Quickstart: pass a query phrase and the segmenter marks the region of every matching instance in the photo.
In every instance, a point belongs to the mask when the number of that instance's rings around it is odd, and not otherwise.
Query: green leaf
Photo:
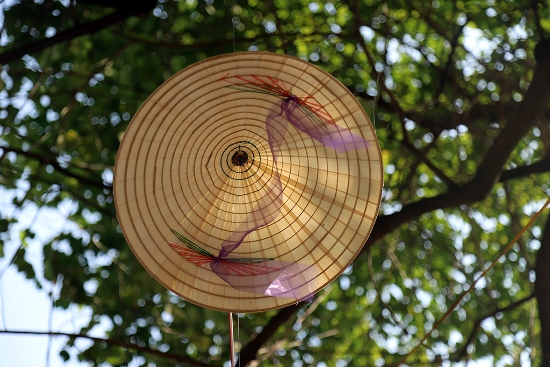
[[[0,232],[7,232],[9,228],[9,221],[5,219],[0,219]]]
[[[28,262],[25,259],[26,249],[22,246],[18,251],[14,258],[13,264],[18,270],[20,272],[28,279],[35,279],[36,275],[32,265]]]

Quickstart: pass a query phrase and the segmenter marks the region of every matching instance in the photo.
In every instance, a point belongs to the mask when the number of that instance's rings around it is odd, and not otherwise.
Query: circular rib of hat
[[[354,96],[332,76],[305,61],[284,55],[259,52],[248,52],[224,55],[207,59],[190,66],[171,77],[146,100],[133,118],[125,133],[117,156],[114,189],[118,220],[128,244],[145,269],[169,290],[195,304],[217,310],[235,312],[253,312],[281,308],[315,293],[332,281],[355,259],[369,236],[378,212],[382,188],[381,154],[374,130],[366,114]],[[229,256],[239,259],[273,259],[281,264],[298,264],[303,269],[295,296],[253,292],[236,288],[219,276],[208,263],[208,259],[218,256],[222,245],[254,212],[279,185],[282,192],[277,205],[269,204],[271,212],[264,225],[251,231]],[[276,86],[296,97],[311,110],[325,117],[339,129],[348,130],[368,143],[367,148],[340,150],[327,146],[290,124],[283,131],[276,153],[272,151],[265,121],[280,102],[290,100],[269,92]],[[267,281],[258,275],[253,282]],[[184,257],[181,253],[197,255]]]

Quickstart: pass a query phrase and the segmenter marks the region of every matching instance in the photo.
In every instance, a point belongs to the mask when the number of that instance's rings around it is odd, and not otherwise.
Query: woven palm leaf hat
[[[117,216],[125,238],[136,256],[150,274],[172,292],[195,304],[216,310],[234,312],[254,312],[280,308],[309,297],[335,279],[357,256],[369,236],[378,212],[382,188],[382,166],[379,145],[368,117],[354,96],[335,78],[305,61],[284,55],[260,52],[244,52],[208,58],[190,66],[171,77],[146,100],[134,117],[125,133],[117,156],[114,187]]]

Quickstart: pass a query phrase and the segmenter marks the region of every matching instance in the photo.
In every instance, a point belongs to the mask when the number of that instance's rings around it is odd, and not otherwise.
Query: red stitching
[[[270,77],[267,77],[269,82],[256,75],[249,75],[254,80],[250,80],[245,77],[241,76],[228,77],[229,73],[219,80],[227,82],[233,85],[242,86],[251,85],[266,91],[272,92],[286,99],[293,96],[288,87],[281,80]],[[317,102],[314,97],[309,95],[299,97],[294,96],[297,103],[306,108],[319,117],[324,122],[328,124],[335,124],[331,116],[321,104]],[[245,83],[246,84],[238,83],[228,79],[235,78]],[[255,91],[255,88],[249,86],[252,91]],[[311,101],[310,100],[315,101],[315,103]]]

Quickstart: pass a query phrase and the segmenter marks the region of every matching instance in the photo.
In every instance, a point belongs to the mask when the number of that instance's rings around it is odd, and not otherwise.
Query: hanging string
[[[446,320],[465,297],[465,296],[471,292],[480,280],[486,276],[486,275],[513,246],[520,238],[533,224],[537,218],[541,215],[544,210],[550,203],[550,198],[549,198],[542,207],[520,231],[516,235],[500,253],[497,257],[482,273],[459,298],[455,301],[451,307],[437,322],[433,327],[420,341],[396,366],[399,366],[405,363],[408,358],[428,339],[435,329],[436,330]]]
[[[230,358],[231,364],[230,362],[231,367],[235,367],[234,348],[234,342],[233,321],[233,317],[231,311],[228,314],[229,323],[230,337]],[[235,2],[236,1],[232,0],[232,13],[231,24],[232,28],[233,46],[233,51],[235,54],[236,50],[235,27]],[[238,316],[237,318],[239,323]]]
[[[238,312],[237,317],[237,340],[239,344],[239,360],[238,358],[239,363],[239,367],[241,366],[241,362],[240,353],[241,349],[240,336],[240,315]]]
[[[234,49],[234,53],[236,52],[236,48],[235,29],[235,1],[233,0],[232,3],[232,20],[231,18],[232,25],[233,43]]]
[[[234,348],[234,343],[233,324],[233,317],[231,312],[229,312],[228,315],[229,324],[230,348],[230,355],[231,367],[235,367]]]

